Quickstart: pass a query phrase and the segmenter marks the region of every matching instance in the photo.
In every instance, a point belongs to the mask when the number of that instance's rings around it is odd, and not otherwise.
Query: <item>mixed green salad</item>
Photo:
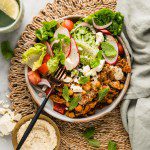
[[[101,101],[105,98],[109,91],[110,87],[101,83],[98,79],[98,74],[102,71],[104,66],[107,64],[110,66],[116,66],[119,56],[124,57],[124,51],[122,45],[118,42],[117,38],[120,34],[122,30],[123,22],[123,18],[122,14],[118,12],[114,12],[106,8],[104,8],[84,18],[79,18],[78,22],[74,22],[68,19],[60,21],[53,20],[49,22],[43,22],[43,26],[35,32],[37,40],[32,47],[30,47],[27,51],[23,53],[22,58],[22,63],[28,65],[30,69],[29,70],[28,75],[29,81],[35,86],[39,86],[46,94],[50,90],[51,86],[47,78],[49,75],[53,75],[60,65],[66,66],[67,74],[63,78],[63,86],[60,88],[56,88],[55,93],[56,94],[52,94],[51,98],[54,102],[54,110],[62,114],[65,114],[70,117],[78,117],[74,113],[75,110],[78,114],[86,108],[86,105],[92,103],[90,102],[95,102],[90,110],[94,109],[98,104]],[[97,85],[92,87],[92,82]],[[90,100],[85,100],[87,99],[86,94]],[[95,98],[99,96],[98,101]],[[90,93],[91,90],[94,93]],[[90,88],[88,87],[90,84]],[[92,94],[89,96],[88,94]]]

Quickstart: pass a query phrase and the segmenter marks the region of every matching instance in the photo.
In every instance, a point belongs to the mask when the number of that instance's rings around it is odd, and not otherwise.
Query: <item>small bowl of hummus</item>
[[[22,146],[21,150],[35,150],[39,149],[46,150],[57,150],[59,149],[60,141],[60,133],[58,128],[56,124],[48,117],[44,115],[40,115],[40,116],[33,128],[25,142]],[[15,149],[16,149],[18,144],[32,119],[34,115],[30,115],[23,117],[17,124],[14,129],[12,135],[12,141],[14,148]]]

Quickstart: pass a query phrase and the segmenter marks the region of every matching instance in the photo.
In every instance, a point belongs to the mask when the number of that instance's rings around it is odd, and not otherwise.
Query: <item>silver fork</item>
[[[60,86],[61,84],[61,80],[66,71],[65,68],[66,67],[61,67],[63,66],[59,67],[54,76],[55,77],[50,76],[49,79],[49,80],[52,84],[50,85],[52,85],[51,89],[48,94],[46,98],[44,100],[41,105],[38,109],[35,115],[31,121],[23,136],[18,145],[16,149],[16,150],[20,150],[20,149],[28,136],[30,133],[35,124],[43,110],[51,94],[51,93],[56,86]]]

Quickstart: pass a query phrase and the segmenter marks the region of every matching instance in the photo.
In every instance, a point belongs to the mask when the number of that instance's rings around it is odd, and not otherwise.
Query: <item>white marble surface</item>
[[[18,40],[21,34],[21,33],[24,29],[26,25],[32,21],[33,16],[36,16],[40,10],[41,9],[43,9],[48,2],[53,2],[53,0],[23,0],[24,5],[25,9],[25,13],[23,21],[19,29],[11,33],[5,34],[0,34],[0,42],[5,41],[3,40],[8,40],[10,41],[13,48],[15,48],[17,40]],[[4,59],[1,53],[1,49],[0,51],[0,100],[7,101],[6,93],[10,92],[9,91],[8,86],[8,82],[7,77],[9,66],[9,62]],[[8,137],[2,138],[0,136],[0,150],[13,150],[13,149],[11,141],[11,136],[6,136]]]

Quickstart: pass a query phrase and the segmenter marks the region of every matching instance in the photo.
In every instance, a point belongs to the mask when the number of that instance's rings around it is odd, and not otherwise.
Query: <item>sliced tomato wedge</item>
[[[49,71],[46,63],[44,63],[41,65],[42,66],[38,68],[38,70],[41,74],[46,75],[48,72]]]
[[[111,35],[111,32],[105,29],[101,29],[103,30],[99,30],[104,34],[109,35]]]
[[[70,31],[73,29],[74,25],[74,23],[70,20],[65,20],[62,22],[62,26],[66,28]]]
[[[47,63],[50,58],[50,54],[46,54],[43,59],[43,63]]]
[[[122,45],[120,45],[122,44],[118,42],[117,44],[118,46],[119,55],[123,55],[124,53],[124,49]]]
[[[29,72],[28,73],[28,78],[31,84],[32,83],[33,85],[37,85],[41,80],[40,76],[38,72],[39,71],[31,71]]]
[[[66,106],[62,104],[55,103],[53,109],[54,110],[58,112],[59,112],[59,113],[64,115]]]

